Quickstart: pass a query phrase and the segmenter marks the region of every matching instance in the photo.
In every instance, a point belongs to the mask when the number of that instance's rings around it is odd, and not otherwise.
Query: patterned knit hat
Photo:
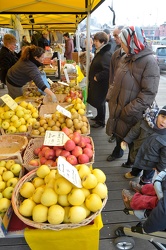
[[[129,26],[122,29],[120,34],[119,35],[119,36],[121,40],[129,49],[129,54],[137,54],[144,49],[146,45],[146,41],[145,37],[144,32],[140,27],[134,26]]]
[[[165,116],[166,116],[166,106],[163,106],[159,111],[158,115],[161,114]]]

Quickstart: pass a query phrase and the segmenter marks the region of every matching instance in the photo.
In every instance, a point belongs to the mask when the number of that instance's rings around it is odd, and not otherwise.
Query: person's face
[[[14,43],[7,44],[9,45],[7,46],[10,51],[14,52],[16,48],[16,42],[12,42]]]
[[[165,129],[166,127],[166,115],[160,114],[159,114],[157,118],[157,120],[156,124],[159,129]]]
[[[44,54],[43,54],[39,57],[35,57],[35,59],[41,63],[42,63],[44,58]]]
[[[113,32],[113,36],[115,41],[117,45],[120,45],[121,43],[121,41],[119,37],[120,31],[119,29],[115,29]]]
[[[98,40],[94,40],[93,42],[95,46],[96,49],[99,49],[104,43],[103,41],[102,43]]]
[[[121,46],[124,51],[127,55],[129,54],[129,50],[127,46],[120,40],[121,42],[120,41],[121,45]]]

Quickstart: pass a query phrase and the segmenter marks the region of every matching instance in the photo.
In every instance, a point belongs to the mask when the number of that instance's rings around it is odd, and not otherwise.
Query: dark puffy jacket
[[[153,102],[158,91],[158,88],[160,76],[159,68],[155,59],[153,55],[153,51],[147,46],[144,50],[130,57],[125,56],[127,55],[122,56],[118,64],[118,67],[115,74],[113,86],[110,97],[109,106],[109,118],[107,122],[106,132],[109,136],[113,133],[122,138],[127,134],[131,127],[137,123],[142,117],[143,113]]]

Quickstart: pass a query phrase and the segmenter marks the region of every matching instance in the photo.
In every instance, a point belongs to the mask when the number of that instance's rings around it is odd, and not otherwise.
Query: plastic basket
[[[85,219],[82,222],[73,224],[74,223],[67,223],[63,224],[55,225],[48,223],[41,223],[35,222],[28,218],[23,217],[18,211],[22,198],[19,192],[20,189],[25,182],[30,181],[34,178],[36,177],[36,170],[33,170],[21,178],[15,187],[15,188],[12,195],[12,203],[13,209],[15,213],[21,221],[23,221],[25,224],[35,228],[42,229],[48,229],[57,231],[65,229],[72,229],[87,225],[93,221],[101,212],[106,204],[107,200],[107,198],[104,199],[103,202],[102,208]]]

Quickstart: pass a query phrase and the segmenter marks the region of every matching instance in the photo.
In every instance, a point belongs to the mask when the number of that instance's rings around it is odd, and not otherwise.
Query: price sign
[[[6,105],[12,110],[17,109],[15,108],[19,105],[7,94],[6,94],[1,97],[1,98]]]
[[[68,139],[69,141],[69,137],[62,131],[49,131],[47,130],[45,134],[44,141],[44,143],[42,144],[49,146],[63,146]]]
[[[77,187],[80,188],[82,188],[81,180],[79,175],[77,169],[64,159],[63,157],[59,156],[58,158],[58,162],[57,166],[59,174],[61,175]]]
[[[66,86],[69,86],[69,84],[61,81],[58,81],[58,83]]]
[[[67,68],[62,69],[64,70],[64,73],[67,83],[70,83],[68,72],[67,73]]]
[[[56,109],[61,113],[66,116],[70,118],[71,118],[71,113],[67,110],[61,106],[59,105],[57,105]]]

